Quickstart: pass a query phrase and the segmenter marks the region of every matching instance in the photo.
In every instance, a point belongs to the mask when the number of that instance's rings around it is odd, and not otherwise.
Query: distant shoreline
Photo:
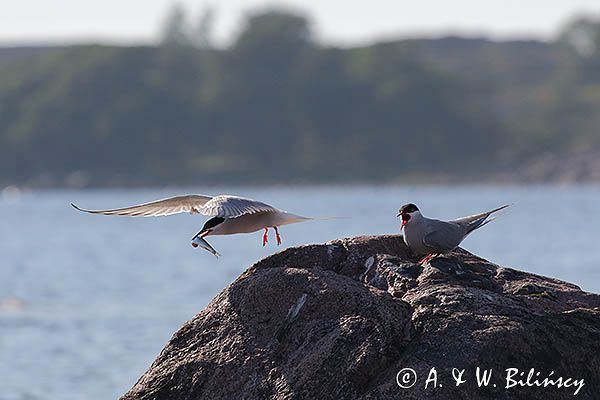
[[[283,188],[309,188],[320,189],[335,188],[342,189],[347,188],[374,187],[378,188],[387,187],[393,188],[406,187],[412,188],[479,187],[512,187],[516,188],[527,187],[591,187],[589,188],[600,187],[600,181],[510,181],[497,179],[493,180],[463,181],[464,180],[428,181],[409,180],[405,181],[371,182],[362,181],[348,182],[337,181],[333,182],[311,182],[307,181],[295,182],[257,182],[253,183],[231,182],[216,183],[216,182],[165,184],[158,183],[145,185],[123,185],[117,186],[111,185],[69,186],[64,185],[48,186],[16,185],[0,185],[0,198],[11,195],[15,193],[20,194],[30,192],[63,191],[77,191],[81,190],[90,191],[125,191],[166,190],[175,189],[180,190],[200,188],[214,189],[235,187],[236,188],[264,189]]]

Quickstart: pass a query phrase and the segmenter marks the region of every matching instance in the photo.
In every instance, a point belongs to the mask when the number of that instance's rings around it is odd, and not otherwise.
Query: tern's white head
[[[417,220],[421,218],[421,214],[419,208],[414,204],[410,203],[404,205],[401,207],[397,216],[402,218],[402,222],[401,229],[412,221]]]

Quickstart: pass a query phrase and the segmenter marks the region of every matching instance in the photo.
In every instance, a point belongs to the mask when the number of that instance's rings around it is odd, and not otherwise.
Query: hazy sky
[[[542,38],[550,38],[566,18],[578,12],[589,12],[600,13],[600,0],[373,0],[363,1],[341,0],[286,0],[272,1],[250,0],[215,0],[211,1],[181,0],[195,15],[208,4],[216,10],[215,33],[220,43],[226,43],[239,27],[239,22],[245,13],[258,8],[281,5],[303,10],[312,16],[317,37],[323,41],[339,44],[364,43],[377,38],[424,35],[434,36],[446,33],[460,33],[470,35],[484,35],[500,38],[523,36]],[[164,0],[0,0],[0,44],[15,44],[45,42],[77,42],[91,39],[95,41],[128,43],[157,41],[161,22],[172,1]]]

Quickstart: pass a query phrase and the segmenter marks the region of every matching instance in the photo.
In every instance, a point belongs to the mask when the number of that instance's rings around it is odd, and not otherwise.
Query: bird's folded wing
[[[431,229],[429,233],[425,234],[422,241],[424,245],[430,248],[434,251],[450,251],[457,247],[464,237],[463,229],[460,226],[453,223],[449,223],[442,221],[432,221]]]
[[[241,197],[226,195],[219,195],[221,196],[216,196],[206,203],[199,212],[204,215],[213,217],[232,218],[239,217],[243,215],[264,212],[275,212],[279,210],[265,203],[254,200]]]
[[[90,213],[109,215],[132,216],[141,216],[145,217],[154,216],[164,216],[186,212],[191,213],[202,213],[203,206],[213,198],[212,196],[196,195],[183,195],[164,199],[151,202],[117,209],[97,210],[93,210],[83,209],[73,204],[71,205],[78,210]]]

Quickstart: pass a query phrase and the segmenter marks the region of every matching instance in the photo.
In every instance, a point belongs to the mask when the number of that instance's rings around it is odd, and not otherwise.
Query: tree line
[[[222,50],[210,45],[210,12],[204,13],[197,30],[199,40],[190,40],[190,31],[177,30],[179,15],[174,14],[165,27],[163,44],[143,47],[73,46],[38,50],[3,62],[0,49],[0,184],[59,185],[124,185],[191,184],[231,182],[375,182],[464,177],[477,180],[541,154],[567,154],[570,149],[600,147],[597,110],[600,105],[600,32],[598,20],[581,18],[570,23],[554,43],[529,41],[494,42],[483,39],[453,38],[391,41],[355,48],[336,48],[315,43],[307,17],[277,10],[250,15],[232,46]]]

